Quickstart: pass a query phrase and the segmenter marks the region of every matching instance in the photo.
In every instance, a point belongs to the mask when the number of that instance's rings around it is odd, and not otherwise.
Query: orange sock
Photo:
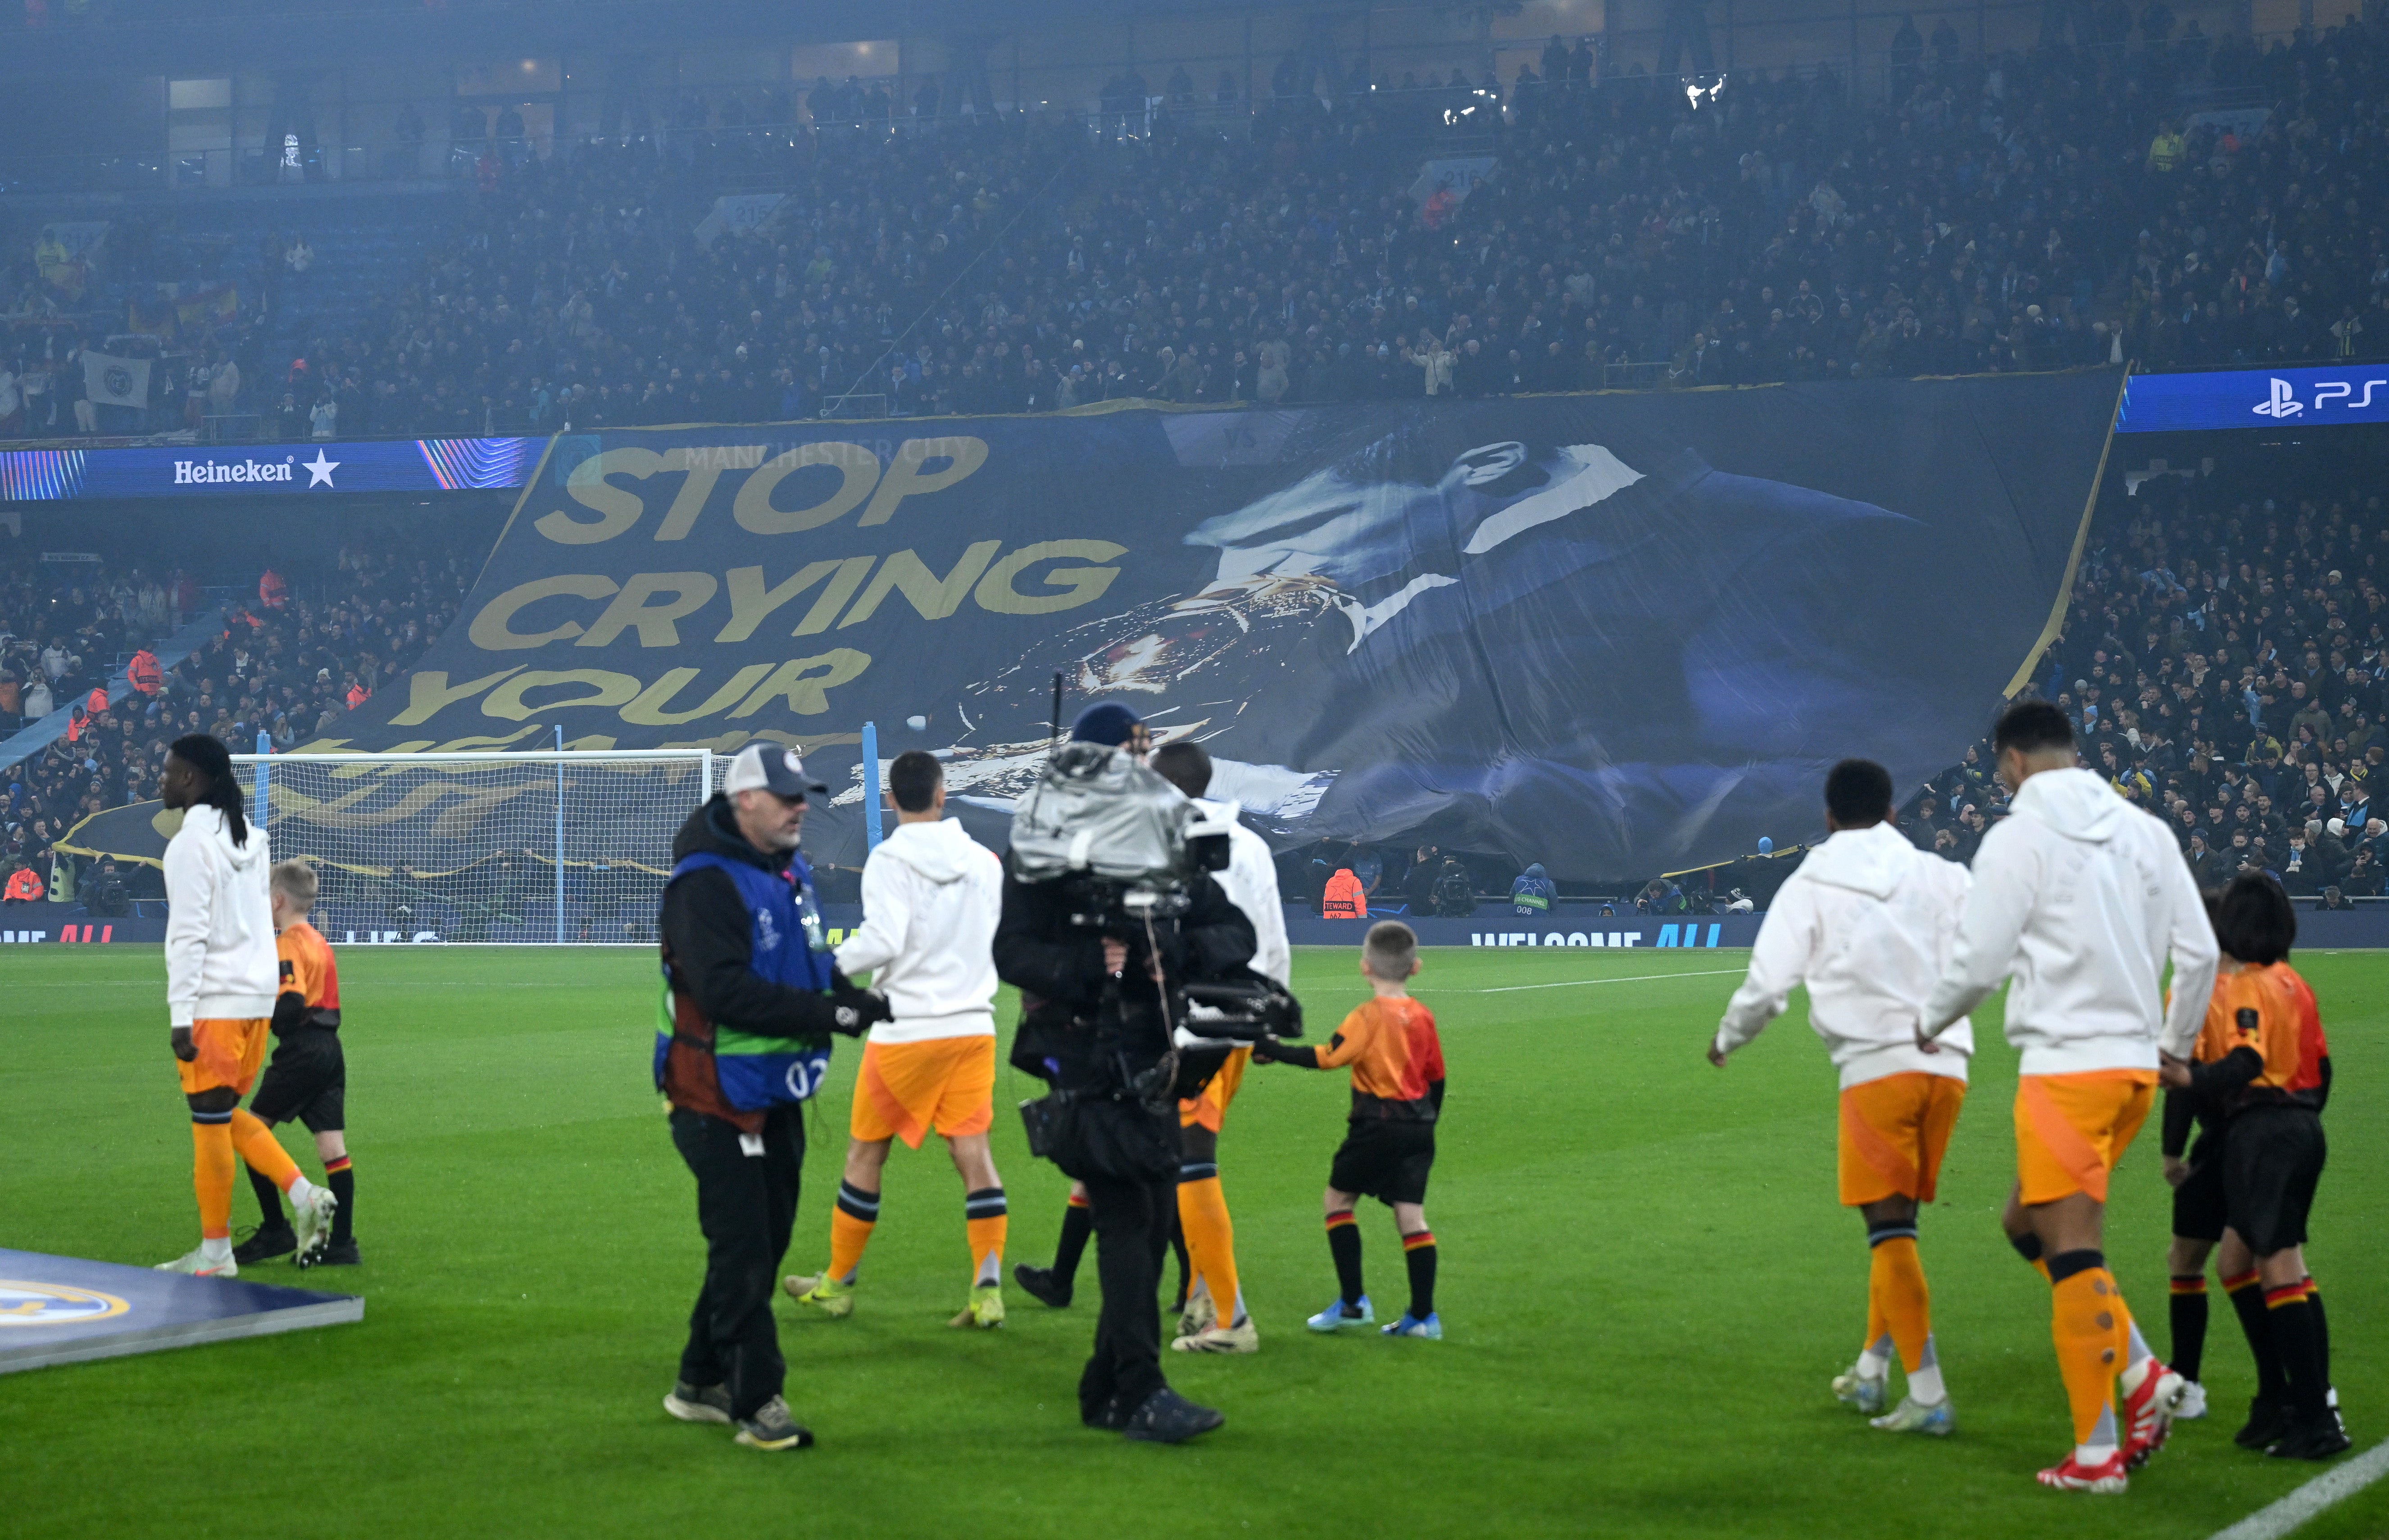
[[[1177,1190],[1180,1217],[1190,1254],[1192,1269],[1207,1286],[1221,1326],[1234,1326],[1241,1313],[1238,1274],[1233,1251],[1233,1228],[1221,1183],[1216,1175],[1180,1184]]]
[[[1867,1327],[1859,1371],[1865,1374],[1871,1360],[1880,1360],[1879,1372],[1887,1372],[1891,1333],[1886,1305],[1886,1270],[1877,1247],[1871,1245]]]
[[[209,1114],[192,1114],[195,1154],[194,1183],[204,1240],[228,1240],[231,1232],[230,1216],[236,1162],[230,1121],[217,1121]]]
[[[879,1193],[863,1190],[842,1179],[832,1218],[831,1254],[827,1275],[833,1281],[851,1282],[875,1224],[879,1206]]]
[[[2114,1381],[2123,1368],[2127,1340],[2126,1314],[2118,1290],[2101,1252],[2087,1250],[2063,1254],[2052,1261],[2052,1338],[2068,1399],[2076,1446],[2107,1450],[2119,1443],[2114,1406]]]
[[[994,1187],[967,1192],[965,1199],[966,1234],[973,1259],[975,1286],[997,1285],[1001,1282],[1003,1254],[1008,1231],[1008,1206],[1003,1188]]]
[[[1913,1378],[1921,1366],[1931,1331],[1929,1292],[1913,1233],[1893,1235],[1875,1243],[1872,1251],[1870,1299],[1878,1299],[1905,1371]]]
[[[246,1163],[287,1192],[300,1175],[299,1168],[276,1140],[269,1126],[244,1109],[234,1109],[229,1125],[230,1140]]]

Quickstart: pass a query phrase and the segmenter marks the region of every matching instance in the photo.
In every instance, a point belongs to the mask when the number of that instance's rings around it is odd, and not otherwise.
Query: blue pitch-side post
[[[880,783],[875,725],[866,720],[862,729],[862,783],[867,852],[875,848],[882,839],[882,818]]]
[[[560,757],[556,763],[556,789],[555,828],[555,909],[556,942],[560,945],[565,942],[565,862],[564,850],[565,784],[566,764]],[[560,756],[565,745],[560,723],[555,730],[556,745]]]
[[[268,829],[270,817],[270,768],[268,760],[262,758],[257,768],[257,807],[252,821],[261,829]],[[263,729],[257,733],[256,753],[262,756],[270,756],[273,751],[271,734]]]

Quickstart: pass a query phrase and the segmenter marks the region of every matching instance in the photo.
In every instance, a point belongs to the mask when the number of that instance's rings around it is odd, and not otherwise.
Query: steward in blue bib
[[[806,864],[799,854],[761,850],[741,834],[729,797],[718,794],[692,813],[674,840],[675,865],[664,892],[660,929],[663,981],[653,1065],[656,1084],[674,1107],[723,1120],[753,1133],[770,1107],[809,1100],[826,1073],[832,1032],[859,1036],[886,1009],[876,997],[856,988],[834,966]]]
[[[827,789],[806,776],[797,755],[775,745],[749,745],[731,759],[720,793],[693,811],[677,834],[661,908],[662,1011],[654,1054],[654,1080],[670,1102],[672,1142],[696,1180],[698,1218],[707,1244],[707,1270],[667,1410],[684,1420],[735,1424],[737,1443],[767,1451],[806,1447],[813,1435],[791,1412],[783,1394],[786,1370],[770,1306],[797,1213],[804,1145],[800,1104],[820,1087],[834,1031],[858,1036],[889,1014],[883,997],[855,988],[833,965],[805,862],[795,853],[811,795]]]
[[[1549,877],[1543,866],[1539,863],[1530,865],[1513,884],[1511,895],[1514,913],[1521,915],[1548,915],[1557,896],[1556,885]]]

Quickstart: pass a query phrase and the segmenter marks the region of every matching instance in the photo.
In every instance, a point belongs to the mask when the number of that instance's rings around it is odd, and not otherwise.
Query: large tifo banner
[[[2121,382],[2110,373],[1271,410],[1126,410],[1088,415],[620,431],[554,441],[455,623],[406,680],[387,686],[317,748],[388,750],[592,747],[793,744],[837,794],[806,831],[818,859],[860,861],[858,730],[874,720],[883,757],[916,746],[946,756],[949,791],[990,838],[1045,757],[1057,671],[1067,715],[1093,699],[1128,701],[1165,737],[1201,740],[1220,766],[1214,787],[1279,841],[1422,839],[1512,854],[1573,878],[1667,870],[1820,834],[1821,776],[1842,756],[1876,757],[1907,784],[1947,766],[1977,738],[2049,626],[2090,494]]]

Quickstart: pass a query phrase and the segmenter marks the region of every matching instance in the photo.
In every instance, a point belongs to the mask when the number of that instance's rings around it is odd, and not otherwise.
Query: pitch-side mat
[[[365,1305],[362,1297],[232,1279],[204,1279],[140,1267],[0,1248],[0,1373],[359,1321]]]

